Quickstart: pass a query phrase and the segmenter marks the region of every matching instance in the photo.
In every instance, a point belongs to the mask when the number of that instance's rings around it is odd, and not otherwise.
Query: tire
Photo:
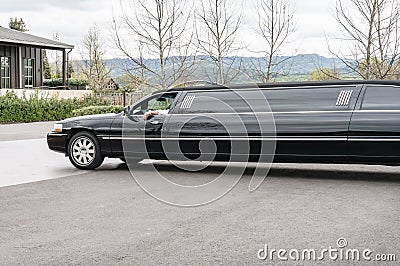
[[[68,148],[68,156],[71,162],[76,168],[84,170],[93,170],[100,166],[103,162],[104,158],[101,153],[101,149],[98,141],[96,137],[92,133],[88,132],[79,132],[72,137],[69,143]]]

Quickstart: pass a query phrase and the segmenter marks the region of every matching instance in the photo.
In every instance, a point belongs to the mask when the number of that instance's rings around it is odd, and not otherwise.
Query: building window
[[[0,87],[3,89],[10,89],[11,87],[10,79],[11,81],[10,74],[10,58],[8,57],[1,57],[0,60],[1,60],[0,65],[1,63],[1,69],[0,74],[1,82]]]
[[[33,88],[34,72],[34,59],[24,59],[25,81],[25,88]]]

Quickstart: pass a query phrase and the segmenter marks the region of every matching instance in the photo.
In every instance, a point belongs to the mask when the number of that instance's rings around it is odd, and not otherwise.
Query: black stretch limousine
[[[238,86],[228,88],[220,86],[170,89],[157,92],[126,108],[123,113],[78,117],[65,120],[56,123],[53,131],[48,134],[47,138],[49,149],[66,154],[74,166],[81,169],[94,169],[102,164],[104,157],[109,157],[125,159],[127,153],[124,136],[128,136],[129,155],[139,158],[166,159],[162,144],[163,140],[177,142],[181,153],[187,158],[195,160],[202,155],[198,144],[203,140],[213,140],[215,148],[212,160],[232,160],[231,141],[247,141],[250,148],[234,152],[247,153],[249,161],[259,159],[260,145],[264,142],[275,141],[274,152],[274,162],[337,163],[357,163],[395,165],[400,163],[400,81],[339,81],[337,82],[259,84],[257,88]],[[262,125],[257,125],[254,113],[270,113],[275,125],[267,127],[266,134],[260,132]],[[146,151],[136,147],[135,141],[145,143]],[[145,118],[144,114],[150,110],[159,110],[159,114],[152,113]],[[244,126],[237,126],[239,119]],[[124,135],[123,128],[129,133]]]

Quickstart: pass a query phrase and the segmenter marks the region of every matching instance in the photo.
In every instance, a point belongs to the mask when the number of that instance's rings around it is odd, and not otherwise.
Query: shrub
[[[74,86],[86,86],[88,85],[88,81],[84,79],[71,78],[68,80],[68,84]]]
[[[124,108],[123,106],[116,105],[114,106],[91,106],[85,107],[75,110],[72,112],[72,116],[81,116],[98,114],[117,113],[121,112],[125,109]]]
[[[43,82],[43,86],[54,87],[62,86],[63,85],[63,81],[62,78],[57,78],[55,79],[44,79]]]
[[[29,122],[48,121],[61,120],[73,116],[72,111],[87,106],[101,106],[110,105],[110,101],[106,99],[103,99],[95,95],[91,95],[87,96],[82,99],[75,98],[73,99],[59,99],[56,97],[49,98],[42,95],[37,91],[28,97],[24,93],[23,97],[18,97],[14,91],[7,91],[4,95],[0,96],[0,123],[21,122]]]
[[[43,81],[43,85],[45,86],[52,87],[56,87],[63,86],[63,82],[62,78],[58,78],[54,79],[46,79]],[[86,86],[88,85],[88,81],[84,79],[73,78],[69,78],[67,83],[71,86]]]

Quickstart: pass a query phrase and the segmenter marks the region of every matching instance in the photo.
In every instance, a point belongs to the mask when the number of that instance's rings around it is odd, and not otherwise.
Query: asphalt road
[[[400,258],[400,167],[316,165],[275,164],[267,179],[256,192],[248,193],[248,185],[254,168],[250,167],[234,189],[218,201],[201,207],[191,208],[181,208],[167,205],[150,197],[134,182],[126,165],[117,160],[107,160],[104,166],[95,171],[79,171],[74,169],[66,158],[47,149],[43,138],[53,123],[42,123],[25,125],[0,125],[0,265],[154,265],[158,264],[213,265],[217,264],[240,265],[271,265],[271,260],[262,261],[257,258],[257,251],[267,245],[271,249],[314,249],[319,251],[330,246],[337,248],[336,242],[338,238],[346,238],[349,248],[363,250],[367,248],[376,253],[397,254],[397,262],[386,262],[382,265],[397,265]],[[160,172],[177,182],[197,184],[211,180],[224,170],[224,165],[216,164],[198,173],[190,173],[178,170],[168,162],[159,162],[154,164]],[[332,261],[327,258],[317,264],[328,265],[380,265],[376,262]],[[281,262],[275,255],[273,262],[279,265],[316,265],[315,261]],[[144,163],[138,165],[144,169],[141,173],[151,179],[152,172],[145,173]]]

